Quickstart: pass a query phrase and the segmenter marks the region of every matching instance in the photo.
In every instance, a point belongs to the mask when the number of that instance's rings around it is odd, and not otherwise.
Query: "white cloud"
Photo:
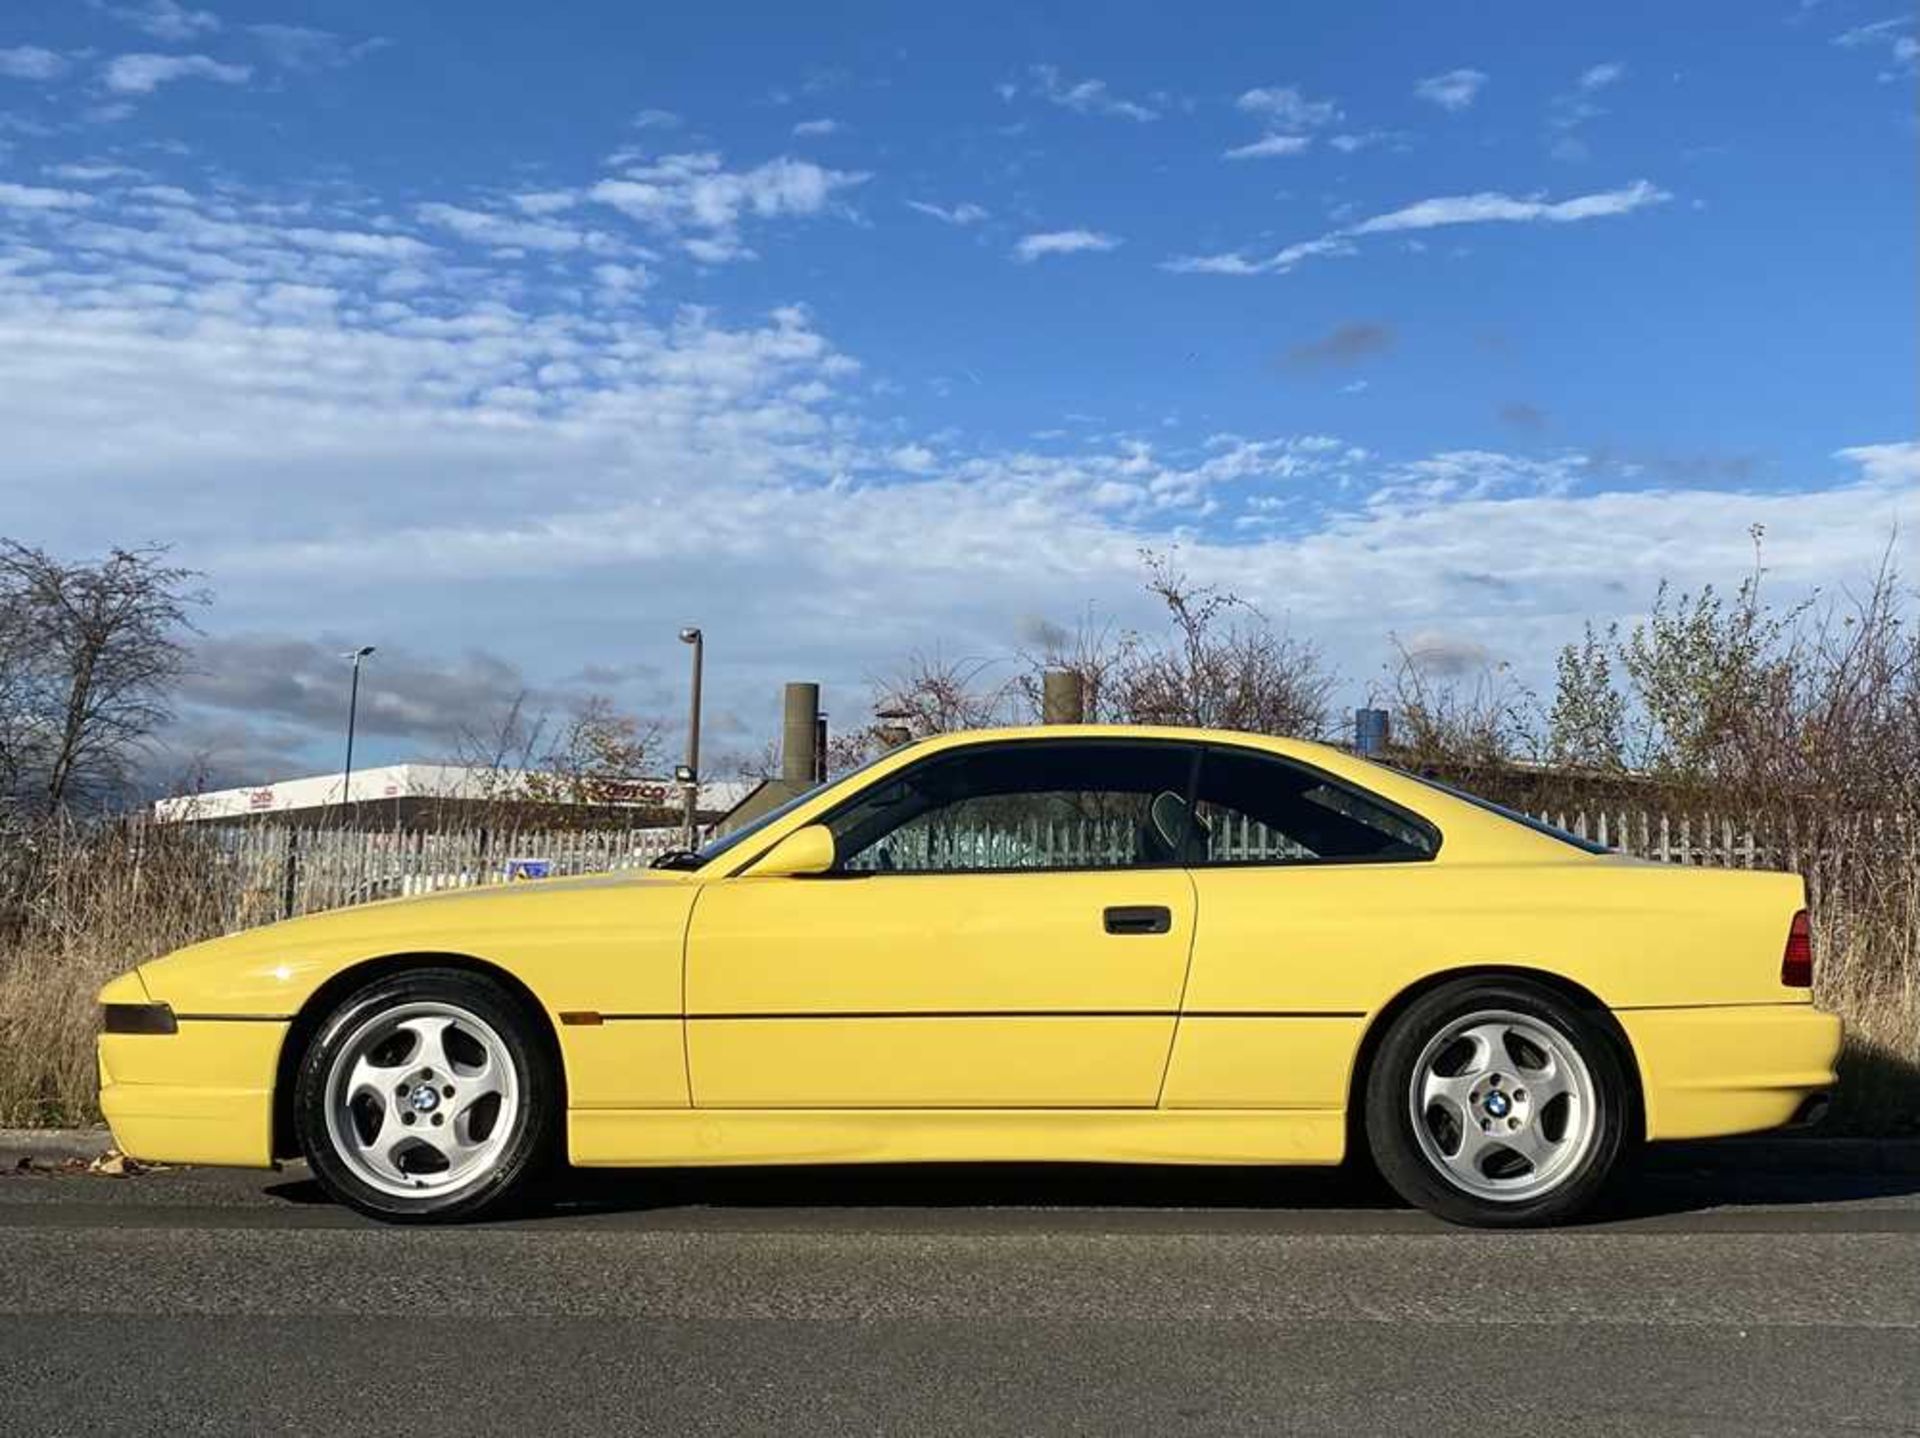
[[[965,201],[947,208],[930,202],[906,200],[907,207],[951,225],[966,226],[981,222],[989,218],[989,213],[984,207]]]
[[[1519,199],[1494,191],[1424,200],[1351,226],[1345,233],[1358,235],[1476,223],[1499,222],[1571,223],[1589,219],[1621,215],[1669,200],[1671,194],[1641,179],[1619,189],[1579,196],[1556,202],[1537,197]]]
[[[1297,130],[1316,128],[1338,119],[1342,113],[1332,100],[1309,100],[1298,88],[1291,86],[1275,86],[1250,89],[1238,96],[1236,106],[1246,112],[1262,115],[1276,128]]]
[[[145,171],[115,162],[91,162],[87,163],[63,163],[46,167],[45,173],[57,178],[83,183],[96,183],[100,181],[114,179],[145,179]]]
[[[1642,179],[1617,190],[1593,193],[1555,202],[1536,197],[1520,199],[1495,192],[1427,199],[1338,229],[1319,238],[1292,244],[1265,258],[1252,258],[1240,253],[1174,257],[1160,267],[1174,273],[1243,276],[1288,272],[1307,259],[1354,254],[1352,238],[1381,233],[1422,230],[1460,224],[1511,222],[1562,224],[1625,214],[1670,200],[1670,194]]]
[[[656,108],[648,108],[637,113],[631,122],[634,128],[644,130],[654,129],[665,130],[678,129],[682,123],[681,117],[672,111]]]
[[[1112,251],[1122,242],[1117,238],[1101,233],[1084,229],[1034,233],[1023,236],[1016,244],[1013,252],[1016,259],[1023,263],[1029,263],[1044,256],[1091,252]]]
[[[750,257],[738,228],[744,220],[816,215],[826,210],[839,194],[867,181],[868,173],[828,169],[811,162],[782,157],[744,171],[728,171],[716,153],[689,153],[664,156],[649,164],[629,167],[618,177],[601,181],[588,190],[589,197],[660,233],[678,237],[689,254],[706,264]]]
[[[1413,89],[1416,97],[1433,103],[1450,112],[1461,112],[1472,105],[1489,78],[1484,72],[1469,68],[1461,68],[1420,80]]]
[[[525,215],[545,216],[564,212],[578,205],[581,196],[569,189],[520,193],[512,197],[513,205]]]
[[[222,29],[221,20],[210,11],[191,9],[173,0],[147,0],[140,4],[119,6],[92,1],[115,17],[157,39],[170,42],[183,42],[204,34],[216,33]]]
[[[1835,36],[1832,43],[1843,48],[1886,46],[1893,67],[1879,76],[1880,81],[1887,82],[1914,75],[1920,68],[1920,40],[1914,36],[1915,19],[1912,13],[1888,18],[1854,27]]]
[[[1159,118],[1159,112],[1143,104],[1114,95],[1104,81],[1095,79],[1072,81],[1066,80],[1054,65],[1034,65],[1030,71],[1035,93],[1052,104],[1083,114],[1127,119],[1138,122],[1150,122]]]
[[[1603,62],[1590,67],[1581,74],[1578,82],[1581,89],[1589,91],[1597,90],[1613,85],[1623,78],[1626,72],[1626,66],[1619,62]]]
[[[420,260],[432,253],[433,247],[410,236],[300,227],[294,227],[284,233],[292,244],[308,249],[336,255],[404,262]]]
[[[910,444],[897,447],[886,454],[887,461],[895,468],[906,474],[924,475],[933,473],[938,465],[938,457],[933,450],[921,444]]]
[[[568,254],[606,241],[588,232],[539,220],[499,214],[438,202],[428,202],[416,207],[415,216],[424,223],[450,231],[475,244],[498,248],[526,249]]]
[[[115,57],[103,69],[103,80],[110,91],[121,94],[150,94],[162,84],[185,78],[199,78],[230,84],[244,83],[253,73],[248,66],[221,62],[204,55],[127,54]]]
[[[1272,134],[1253,142],[1229,149],[1223,153],[1223,158],[1232,160],[1294,156],[1304,153],[1311,145],[1311,138],[1307,136]]]
[[[798,138],[819,137],[830,136],[841,131],[843,127],[840,121],[830,118],[820,118],[796,123],[792,128],[792,135]]]
[[[867,681],[916,647],[1003,654],[1033,616],[1071,617],[1093,602],[1124,626],[1162,623],[1138,591],[1137,549],[1182,535],[1182,561],[1198,582],[1223,582],[1324,645],[1359,687],[1376,671],[1385,632],[1421,635],[1444,613],[1448,640],[1542,661],[1581,624],[1645,602],[1658,578],[1737,580],[1751,563],[1747,525],[1767,524],[1772,580],[1793,594],[1877,562],[1893,523],[1920,503],[1920,443],[1858,444],[1800,489],[1620,485],[1586,457],[1447,451],[1384,459],[1326,434],[1224,435],[1188,448],[1121,438],[985,448],[873,414],[873,388],[802,309],[726,323],[704,310],[634,312],[606,294],[636,278],[593,256],[572,260],[581,293],[544,303],[533,291],[556,257],[411,256],[416,294],[372,295],[374,281],[401,272],[377,213],[312,210],[276,229],[259,198],[222,189],[192,212],[178,206],[53,208],[32,217],[50,241],[0,264],[0,433],[7,436],[9,524],[62,551],[93,552],[130,534],[169,541],[217,587],[219,631],[298,633],[313,642],[314,617],[379,634],[384,651],[454,655],[475,644],[517,658],[532,685],[573,672],[601,646],[670,640],[691,593],[710,632],[733,635],[710,693],[756,736],[772,729],[778,683],[798,673],[825,680],[835,713],[864,713]]]
[[[313,70],[343,66],[386,44],[378,39],[351,43],[333,32],[297,25],[265,23],[246,26],[247,33],[257,41],[277,65],[293,70]]]
[[[0,50],[0,77],[36,81],[53,80],[64,74],[68,67],[68,62],[62,55],[42,47],[27,45]]]
[[[1319,239],[1295,243],[1263,259],[1251,259],[1238,253],[1177,257],[1163,263],[1162,268],[1174,273],[1244,276],[1271,273],[1286,273],[1308,259],[1354,254],[1354,247],[1336,234]]]
[[[81,192],[0,182],[0,207],[24,210],[68,210],[86,207],[93,202],[90,196]]]
[[[1343,154],[1350,154],[1394,141],[1396,136],[1380,131],[1336,134],[1328,139],[1328,145]]]

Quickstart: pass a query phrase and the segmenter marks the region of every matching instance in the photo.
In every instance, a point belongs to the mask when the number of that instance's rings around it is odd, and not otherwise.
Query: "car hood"
[[[290,1017],[322,983],[343,969],[372,958],[396,954],[449,954],[481,959],[517,970],[537,963],[555,946],[587,942],[611,929],[640,927],[651,914],[668,925],[687,912],[697,880],[685,871],[647,870],[483,886],[363,904],[274,923],[183,948],[139,966],[138,975],[154,1001],[169,1003],[183,1017]]]

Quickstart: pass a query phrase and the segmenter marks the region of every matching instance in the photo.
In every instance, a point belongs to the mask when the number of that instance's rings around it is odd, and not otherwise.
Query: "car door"
[[[951,749],[876,781],[825,817],[836,838],[835,872],[815,877],[732,877],[704,886],[690,922],[687,961],[687,1049],[696,1107],[1136,1107],[1156,1104],[1172,1041],[1195,923],[1194,886],[1177,859],[1197,750],[1170,742],[1023,739]]]
[[[1188,849],[1199,909],[1191,972],[1163,1101],[1168,1108],[1275,1108],[1338,1112],[1346,1102],[1346,1086],[1370,1006],[1396,986],[1382,976],[1420,964],[1420,942],[1448,876],[1431,864],[1440,838],[1427,821],[1345,780],[1279,754],[1224,744],[1207,746],[1195,792]]]

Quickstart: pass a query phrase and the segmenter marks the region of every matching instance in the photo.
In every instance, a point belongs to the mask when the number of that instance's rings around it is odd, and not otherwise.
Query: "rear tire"
[[[1538,1226],[1565,1222],[1588,1210],[1605,1187],[1628,1145],[1631,1095],[1619,1046],[1593,1015],[1551,990],[1522,980],[1468,979],[1448,983],[1417,1000],[1394,1023],[1374,1058],[1365,1087],[1365,1126],[1369,1148],[1383,1177],[1404,1199],[1454,1223],[1484,1227]]]
[[[394,1222],[449,1222],[497,1215],[525,1196],[556,1150],[561,1106],[557,1073],[537,1015],[501,984],[483,975],[452,968],[424,968],[377,979],[345,999],[324,1020],[298,1066],[294,1102],[297,1139],[315,1177],[333,1198],[364,1213]]]

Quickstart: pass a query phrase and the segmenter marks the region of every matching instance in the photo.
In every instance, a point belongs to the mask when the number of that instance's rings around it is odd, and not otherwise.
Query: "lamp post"
[[[689,723],[686,758],[680,774],[684,789],[683,847],[690,850],[695,847],[699,772],[699,750],[703,653],[703,634],[700,628],[688,626],[679,631],[679,640],[692,647],[692,664]]]
[[[354,741],[357,710],[357,698],[361,664],[363,660],[376,652],[376,646],[366,645],[344,655],[352,660],[352,673],[350,687],[350,700],[346,739],[345,771],[343,779],[342,804],[350,804]]]

